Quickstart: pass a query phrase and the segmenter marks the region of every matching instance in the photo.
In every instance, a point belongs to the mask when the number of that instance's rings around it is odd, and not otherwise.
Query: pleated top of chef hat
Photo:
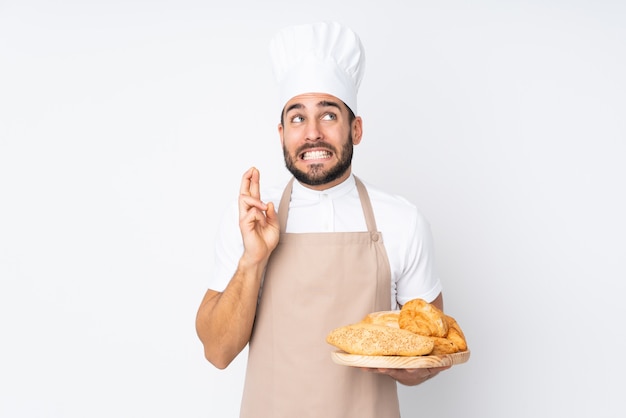
[[[357,93],[365,70],[365,55],[363,46],[357,34],[350,29],[336,22],[320,22],[311,24],[299,25],[284,28],[275,35],[270,44],[270,55],[273,64],[275,77],[278,84],[279,98],[283,106],[292,98],[298,95],[308,93],[324,93],[332,95],[343,101],[357,115]]]

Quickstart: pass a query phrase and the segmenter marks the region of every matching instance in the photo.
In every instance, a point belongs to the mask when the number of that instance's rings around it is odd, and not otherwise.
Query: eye
[[[302,116],[298,115],[297,115],[295,116],[294,116],[290,119],[292,123],[299,123],[303,122],[304,118]]]
[[[336,120],[337,118],[336,114],[331,112],[327,113],[326,113],[322,116],[322,120]]]

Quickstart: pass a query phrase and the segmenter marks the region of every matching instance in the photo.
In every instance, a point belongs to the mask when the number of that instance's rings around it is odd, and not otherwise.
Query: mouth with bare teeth
[[[331,157],[332,153],[331,151],[325,150],[310,150],[304,152],[300,154],[300,159],[304,161],[314,160],[327,159]]]

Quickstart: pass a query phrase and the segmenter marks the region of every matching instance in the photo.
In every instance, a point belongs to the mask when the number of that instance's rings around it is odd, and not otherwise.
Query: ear
[[[282,124],[280,122],[277,127],[281,144],[281,146],[284,146],[284,129]]]
[[[357,145],[361,142],[363,131],[363,124],[361,116],[357,116],[352,123],[352,141],[353,145]]]

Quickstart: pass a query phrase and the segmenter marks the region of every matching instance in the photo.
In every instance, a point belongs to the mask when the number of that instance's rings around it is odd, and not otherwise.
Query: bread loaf
[[[433,350],[434,342],[430,338],[418,335],[406,330],[380,325],[370,324],[362,322],[341,327],[334,330],[329,333],[326,340],[330,344],[335,346],[348,353],[353,354],[376,356],[416,356],[429,354]]]

